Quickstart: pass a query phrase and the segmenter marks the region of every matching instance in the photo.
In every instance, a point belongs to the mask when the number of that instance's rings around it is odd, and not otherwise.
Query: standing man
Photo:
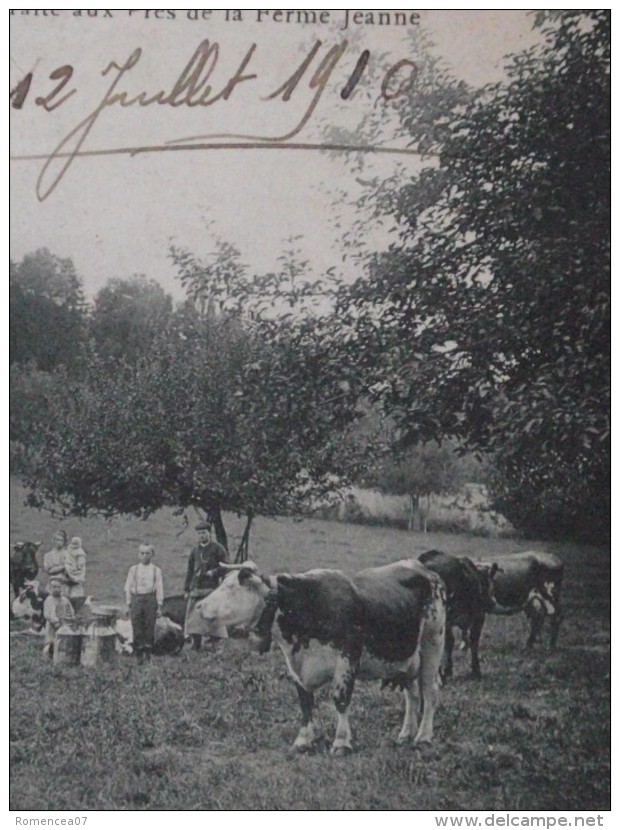
[[[199,650],[202,643],[202,637],[209,634],[204,621],[196,607],[197,603],[203,598],[211,593],[218,585],[218,570],[220,563],[229,561],[226,549],[211,538],[211,522],[205,521],[196,526],[199,544],[193,548],[189,556],[186,579],[184,588],[185,596],[188,600],[185,623],[185,635],[192,638],[192,649]]]
[[[139,563],[130,567],[125,585],[126,602],[129,609],[133,632],[133,649],[139,663],[150,661],[155,635],[156,618],[160,615],[163,602],[163,583],[161,569],[153,564],[152,560],[156,551],[153,546],[144,544],[139,546]]]

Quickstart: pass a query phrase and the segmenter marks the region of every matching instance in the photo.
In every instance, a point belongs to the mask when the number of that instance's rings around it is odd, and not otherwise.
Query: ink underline
[[[399,155],[413,155],[423,157],[433,157],[434,153],[424,153],[418,150],[403,148],[395,148],[367,145],[306,143],[258,142],[226,142],[222,143],[211,143],[172,145],[155,145],[139,147],[127,147],[104,150],[90,150],[74,152],[28,154],[24,155],[9,155],[9,161],[30,161],[66,158],[91,157],[110,155],[125,155],[136,156],[142,154],[161,152],[173,152],[197,150],[278,150],[326,151],[371,153]]]

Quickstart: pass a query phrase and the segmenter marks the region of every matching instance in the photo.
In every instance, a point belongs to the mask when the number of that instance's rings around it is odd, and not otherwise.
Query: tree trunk
[[[425,534],[429,531],[427,529],[428,519],[430,512],[431,498],[431,494],[429,493],[426,498],[426,508],[423,514],[422,521],[423,531]]]
[[[408,527],[409,531],[414,531],[418,532],[422,529],[421,524],[420,497],[416,494],[410,494],[409,499],[409,512]]]
[[[249,548],[250,530],[253,518],[253,513],[252,509],[248,509],[245,529],[235,557],[235,563],[244,563],[249,557]]]
[[[210,517],[214,527],[217,541],[219,543],[228,551],[228,540],[221,513],[219,506],[209,509],[207,512]]]

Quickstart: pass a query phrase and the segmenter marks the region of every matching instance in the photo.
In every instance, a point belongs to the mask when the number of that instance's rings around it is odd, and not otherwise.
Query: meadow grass
[[[250,554],[264,572],[301,571],[314,567],[337,567],[349,573],[434,548],[488,558],[527,548],[551,549],[566,561],[565,620],[556,652],[524,653],[525,621],[521,618],[487,618],[481,641],[482,682],[468,680],[468,655],[456,653],[454,679],[442,692],[432,748],[419,751],[394,745],[402,717],[401,696],[374,683],[357,683],[351,708],[356,754],[343,760],[330,757],[328,739],[311,756],[297,756],[289,750],[300,724],[296,694],[278,652],[257,656],[246,640],[230,639],[216,655],[185,651],[178,657],[161,657],[142,669],[129,657],[104,670],[55,668],[41,658],[39,640],[17,634],[11,637],[10,805],[12,809],[434,809],[571,810],[610,809],[610,760],[609,553],[601,549],[568,544],[543,545],[442,534],[424,534],[320,521],[256,520]],[[88,554],[88,590],[100,600],[120,603],[125,575],[142,540],[155,543],[168,595],[182,589],[187,553],[195,538],[170,511],[161,511],[145,522],[135,519],[64,521],[68,535],[81,535]],[[22,489],[12,484],[11,539],[43,539],[43,553],[60,521],[24,507]],[[328,688],[319,694],[319,715],[327,738],[333,737],[334,719]],[[227,516],[232,549],[242,533],[242,521]]]

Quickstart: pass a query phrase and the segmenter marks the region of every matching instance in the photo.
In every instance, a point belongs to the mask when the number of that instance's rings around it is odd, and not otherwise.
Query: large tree
[[[415,446],[395,457],[386,457],[369,481],[384,493],[409,497],[409,530],[426,532],[431,496],[456,492],[466,479],[463,474],[466,468],[460,466],[453,447],[431,442]],[[426,497],[426,509],[422,505],[422,500]]]
[[[243,278],[243,268],[230,280],[230,268],[238,257],[226,246],[218,248],[214,263],[204,264],[185,252],[174,254],[184,282],[199,307],[185,306],[152,345],[148,356],[133,363],[111,359],[94,358],[85,379],[68,386],[64,400],[51,408],[47,422],[41,426],[30,483],[32,504],[53,504],[81,516],[92,511],[146,515],[165,504],[201,510],[213,517],[220,540],[227,543],[222,511],[233,511],[247,516],[247,530],[238,556],[244,557],[252,516],[299,512],[358,474],[363,452],[348,440],[351,426],[360,415],[357,404],[360,386],[356,368],[341,365],[334,322],[298,308],[301,298],[308,295],[295,263],[261,279]],[[273,300],[282,302],[287,310],[277,313]],[[207,294],[213,302],[200,302]]]
[[[470,447],[495,454],[499,472],[496,489],[506,514],[520,527],[537,532],[582,530],[600,522],[608,502],[609,436],[609,314],[610,16],[607,10],[538,13],[534,23],[542,29],[542,45],[510,58],[506,81],[473,92],[442,75],[402,104],[401,115],[416,145],[437,159],[395,193],[390,203],[402,227],[400,242],[375,259],[368,275],[342,294],[341,317],[351,308],[350,322],[356,333],[354,345],[383,404],[401,428],[404,443],[448,435],[464,436]]]
[[[151,346],[168,323],[172,313],[172,299],[157,282],[140,275],[136,275],[130,279],[111,279],[96,295],[90,321],[90,331],[95,349],[99,355],[115,358],[121,358],[134,364],[139,357],[148,355]]]
[[[86,326],[85,305],[81,281],[71,260],[58,257],[46,249],[39,249],[34,253],[26,255],[20,263],[10,262],[9,298],[10,302],[10,363],[24,364],[31,363],[39,370],[50,371],[62,365],[74,370],[78,367],[83,356]]]

